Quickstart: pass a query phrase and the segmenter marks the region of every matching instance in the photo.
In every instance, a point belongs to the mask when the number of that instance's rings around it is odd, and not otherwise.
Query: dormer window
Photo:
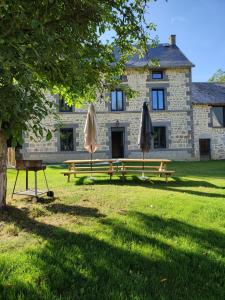
[[[123,91],[119,90],[116,90],[111,92],[111,110],[114,111],[123,111],[124,109],[124,96]]]
[[[68,105],[62,97],[60,100],[59,98],[59,112],[71,112],[73,111],[73,107]]]
[[[152,71],[152,79],[155,80],[163,79],[163,72],[161,71]]]

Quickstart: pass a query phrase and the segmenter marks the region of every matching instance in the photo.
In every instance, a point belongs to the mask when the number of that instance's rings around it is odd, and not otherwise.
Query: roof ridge
[[[225,85],[225,82],[209,82],[205,81],[207,82],[200,81],[198,82],[191,82],[194,84],[220,84]]]

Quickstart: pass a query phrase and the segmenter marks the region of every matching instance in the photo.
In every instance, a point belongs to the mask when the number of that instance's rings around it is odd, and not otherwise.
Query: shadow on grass
[[[55,198],[49,198],[39,197],[37,202],[43,204],[48,204],[52,203],[59,198],[53,197]],[[29,198],[24,198],[24,200],[29,201]]]
[[[92,217],[96,218],[105,217],[105,215],[100,213],[98,209],[97,208],[78,206],[68,205],[56,203],[49,206],[46,206],[46,209],[54,213],[67,213],[71,215],[86,217]]]
[[[224,186],[219,186],[204,180],[199,180],[183,179],[179,177],[172,177],[167,184],[162,177],[161,181],[155,177],[149,177],[149,179],[144,181],[140,179],[137,175],[131,175],[123,181],[118,177],[114,177],[112,181],[106,178],[98,177],[96,175],[96,180],[92,181],[87,180],[87,176],[77,177],[74,183],[76,185],[84,185],[88,184],[99,185],[119,185],[124,186],[122,185],[135,186],[140,186],[151,189],[161,189],[165,191],[171,191],[180,193],[184,193],[192,195],[205,197],[216,198],[220,198],[225,199],[225,195],[220,193],[200,191],[196,189],[200,187],[216,189],[220,190],[224,190],[225,188]],[[192,189],[185,189],[185,187],[190,188]]]
[[[225,199],[225,197],[224,193],[220,193],[201,191],[197,189],[199,188],[216,189],[220,190],[224,190],[224,186],[218,186],[207,181],[197,180],[192,180],[188,179],[182,180],[182,179],[178,177],[174,177],[173,179],[174,181],[168,183],[164,188],[169,191],[183,193],[192,195],[197,196],[207,197],[214,198],[220,198]],[[150,188],[161,188],[158,183],[157,185],[154,185]],[[187,189],[183,187],[185,187],[190,188],[192,189]],[[146,185],[145,185],[145,187],[151,187]],[[197,188],[195,189],[192,188]]]
[[[134,212],[127,217],[136,222],[135,231],[122,222],[115,220],[101,220],[102,230],[107,233],[107,239],[100,239],[89,234],[69,232],[65,229],[42,223],[29,217],[27,209],[19,209],[15,207],[9,207],[0,214],[0,220],[10,224],[14,224],[24,231],[35,235],[47,241],[46,245],[39,248],[32,248],[25,253],[29,258],[30,266],[29,270],[19,264],[15,273],[15,264],[13,269],[10,260],[1,262],[0,288],[3,299],[117,299],[225,299],[225,287],[224,283],[225,271],[224,265],[221,260],[223,255],[225,240],[224,234],[213,230],[202,229],[177,220],[168,220],[145,214]],[[32,285],[21,277],[18,281],[16,277],[20,269],[22,276],[33,271],[37,274],[32,281]],[[178,238],[186,238],[187,246],[180,247]],[[205,254],[210,251],[221,254],[216,258]],[[192,243],[197,243],[199,249],[187,247]],[[13,280],[10,284],[6,284],[11,276]],[[173,244],[166,239],[174,239]]]

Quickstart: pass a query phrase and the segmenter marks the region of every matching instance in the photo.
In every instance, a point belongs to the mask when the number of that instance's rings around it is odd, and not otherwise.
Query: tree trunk
[[[0,208],[6,205],[6,200],[7,182],[7,140],[5,135],[3,131],[0,128]]]

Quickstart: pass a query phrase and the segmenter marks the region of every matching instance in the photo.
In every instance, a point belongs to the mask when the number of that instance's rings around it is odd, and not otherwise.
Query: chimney
[[[169,44],[172,46],[176,45],[176,35],[170,35],[169,38]]]

